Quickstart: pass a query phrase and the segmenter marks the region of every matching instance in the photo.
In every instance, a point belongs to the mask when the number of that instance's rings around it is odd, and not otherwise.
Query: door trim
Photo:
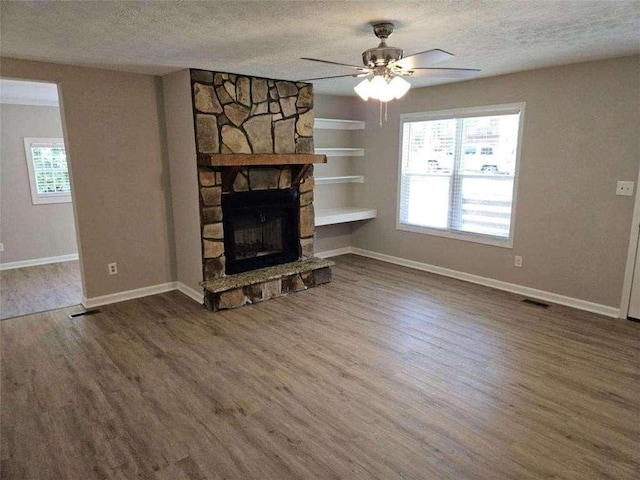
[[[640,188],[640,172],[639,170],[635,188],[635,197],[628,250],[622,293],[620,308],[620,318],[625,319],[628,317],[629,308],[634,271],[640,233],[640,196],[637,189]]]
[[[80,223],[78,215],[78,205],[76,195],[76,182],[74,179],[74,163],[72,155],[70,151],[71,147],[68,140],[67,125],[64,103],[64,97],[62,89],[61,78],[56,81],[44,78],[24,77],[19,77],[0,75],[0,79],[5,79],[29,82],[52,84],[56,85],[58,94],[58,104],[59,112],[62,128],[62,138],[64,139],[71,190],[71,199],[73,214],[73,220],[76,236],[77,253],[79,264],[81,287],[83,296],[87,294],[86,277],[85,278],[82,243]]]

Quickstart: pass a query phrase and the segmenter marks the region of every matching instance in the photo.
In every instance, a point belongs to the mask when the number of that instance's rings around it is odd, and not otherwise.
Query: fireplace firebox
[[[282,189],[222,194],[222,204],[225,252],[226,260],[225,273],[229,275],[265,267],[299,260],[300,252],[298,237],[298,214],[299,194],[297,189]]]

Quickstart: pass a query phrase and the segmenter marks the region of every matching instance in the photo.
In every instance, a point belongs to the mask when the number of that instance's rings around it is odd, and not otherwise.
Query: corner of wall
[[[198,202],[197,163],[192,107],[190,72],[186,69],[162,77],[162,83],[167,152],[170,180],[173,238],[175,253],[175,280],[193,290],[200,290],[199,282],[202,281],[200,233],[200,220]]]

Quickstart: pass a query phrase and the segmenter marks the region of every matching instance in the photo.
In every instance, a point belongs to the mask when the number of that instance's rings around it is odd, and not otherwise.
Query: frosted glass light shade
[[[392,89],[393,88],[390,88],[389,84],[385,84],[385,86],[378,94],[378,99],[382,102],[387,102],[393,99],[394,99],[394,93]]]
[[[355,92],[365,101],[371,98],[378,100],[382,102],[387,102],[395,98],[398,99],[405,95],[410,88],[410,83],[398,76],[396,76],[389,80],[381,75],[376,75],[371,80],[365,79],[354,88]]]
[[[371,90],[370,85],[370,80],[365,78],[362,82],[361,82],[355,87],[354,88],[355,91],[360,97],[361,98],[366,101],[369,99]]]
[[[371,91],[370,96],[383,102],[386,102],[394,98],[394,96],[385,78],[381,76],[375,76],[371,81]]]
[[[411,86],[409,82],[398,76],[395,76],[389,84],[389,86],[393,92],[396,99],[400,99],[402,97],[407,93]]]
[[[380,76],[375,76],[370,80],[371,90],[370,96],[377,99],[378,94],[384,89],[386,85],[386,81],[384,77]]]

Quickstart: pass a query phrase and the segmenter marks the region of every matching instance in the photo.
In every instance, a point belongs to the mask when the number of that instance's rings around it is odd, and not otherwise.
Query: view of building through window
[[[400,214],[399,224],[493,237],[500,239],[509,239],[513,203],[520,115],[520,110],[512,108],[508,111],[489,115],[469,116],[459,115],[455,118],[428,119],[428,113],[423,119],[403,120]]]

